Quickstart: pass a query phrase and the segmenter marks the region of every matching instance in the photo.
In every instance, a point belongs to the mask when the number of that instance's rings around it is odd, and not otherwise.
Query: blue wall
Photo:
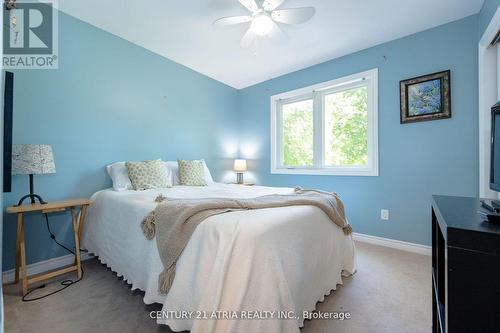
[[[338,192],[345,201],[348,216],[356,232],[423,244],[430,244],[430,206],[432,194],[474,196],[478,195],[477,37],[477,15],[368,49],[270,80],[243,90],[239,92],[241,132],[240,139],[240,154],[249,159],[249,166],[258,182],[268,185],[302,186]],[[270,96],[366,70],[379,68],[379,148],[380,172],[378,177],[318,176],[278,175],[270,174]],[[401,125],[399,121],[399,81],[405,79],[447,69],[451,70],[452,119]],[[390,208],[390,221],[382,222],[379,218],[381,208]]]
[[[478,14],[479,38],[481,38],[483,34],[495,13],[497,9],[500,5],[500,0],[485,0],[482,8]]]
[[[222,169],[227,170],[224,160],[235,156],[226,155],[227,147],[237,146],[235,129],[237,120],[237,91],[209,78],[92,26],[61,13],[59,19],[59,70],[15,71],[14,143],[44,143],[53,145],[57,174],[35,176],[35,190],[49,201],[73,197],[88,197],[95,191],[112,185],[103,166],[115,161],[124,160],[161,158],[171,160],[179,158],[205,158],[215,177],[220,178]],[[41,218],[34,215],[28,217],[26,222],[27,262],[31,263],[67,254],[51,242]],[[4,215],[3,270],[14,267],[16,218]],[[73,244],[68,213],[51,217],[52,227],[60,240],[67,244]],[[28,176],[13,176],[13,193],[4,196],[4,206],[12,205],[28,190]]]

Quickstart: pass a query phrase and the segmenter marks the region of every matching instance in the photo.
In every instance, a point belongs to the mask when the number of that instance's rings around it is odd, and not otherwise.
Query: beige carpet
[[[431,261],[429,257],[361,243],[357,243],[358,271],[353,277],[343,279],[345,285],[341,286],[316,307],[321,311],[349,311],[352,319],[342,321],[334,320],[306,320],[302,333],[350,332],[429,332],[431,328]],[[86,261],[84,265],[85,275],[82,281],[59,293],[38,301],[25,303],[21,302],[19,286],[4,286],[5,332],[171,332],[167,327],[157,325],[149,316],[149,311],[162,309],[160,305],[145,305],[142,301],[143,294],[138,291],[132,292],[127,284],[95,259]],[[36,296],[58,287],[57,283],[51,282],[44,288],[31,295]]]

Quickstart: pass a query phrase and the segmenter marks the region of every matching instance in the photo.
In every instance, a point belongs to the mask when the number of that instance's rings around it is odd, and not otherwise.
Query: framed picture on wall
[[[400,81],[400,124],[439,119],[451,118],[450,70],[444,71]]]

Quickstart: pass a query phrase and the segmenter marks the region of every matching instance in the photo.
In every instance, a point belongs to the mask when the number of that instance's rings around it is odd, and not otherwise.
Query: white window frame
[[[271,96],[271,174],[333,175],[346,176],[379,176],[378,149],[378,68],[370,70],[287,92]],[[368,131],[367,135],[368,141],[368,157],[366,166],[324,166],[324,107],[323,99],[325,95],[365,85],[368,90]],[[305,99],[313,99],[314,145],[314,162],[312,167],[291,167],[282,165],[282,129],[281,112],[283,104],[304,100]]]

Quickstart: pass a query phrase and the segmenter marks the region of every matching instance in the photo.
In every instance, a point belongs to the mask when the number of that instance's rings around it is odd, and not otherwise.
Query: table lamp
[[[50,174],[56,172],[53,155],[52,148],[50,145],[31,144],[18,144],[12,146],[12,175],[29,175],[29,179],[30,193],[22,197],[18,202],[18,206],[22,204],[25,199],[30,198],[31,200],[31,204],[35,204],[35,198],[42,204],[46,204],[46,202],[38,195],[34,193],[33,176],[35,174]]]
[[[247,164],[245,159],[235,159],[233,168],[237,175],[237,183],[239,184],[243,184],[243,174],[246,170],[247,172]]]

